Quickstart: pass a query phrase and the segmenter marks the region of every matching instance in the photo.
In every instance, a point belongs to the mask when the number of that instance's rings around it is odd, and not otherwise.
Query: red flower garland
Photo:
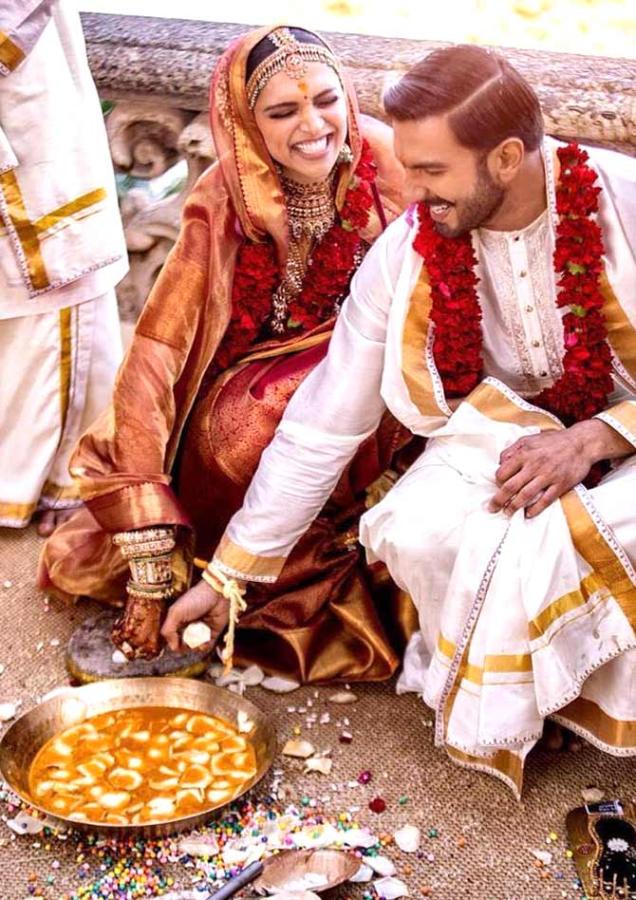
[[[326,321],[334,315],[337,303],[346,296],[351,278],[356,268],[363,242],[359,233],[368,223],[373,200],[372,186],[376,176],[376,167],[369,144],[364,140],[360,159],[347,190],[342,209],[336,221],[314,250],[305,276],[301,293],[292,300],[289,306],[288,333],[301,334]],[[218,370],[226,368],[242,357],[260,336],[272,310],[272,297],[280,278],[274,246],[270,239],[260,243],[246,242],[238,249],[232,291],[232,312],[230,322],[215,357],[215,365]]]
[[[603,270],[603,248],[601,230],[592,216],[598,211],[597,175],[587,164],[588,154],[574,143],[557,151],[562,166],[556,194],[559,223],[557,227],[554,258],[554,270],[559,276],[557,284],[557,306],[571,309],[563,318],[564,340],[563,374],[554,385],[532,399],[533,403],[557,415],[566,425],[592,417],[606,407],[613,385],[611,374],[611,352],[608,345],[599,280]],[[437,233],[426,204],[418,204],[420,226],[412,246],[424,257],[432,294],[431,320],[435,323],[433,354],[447,397],[466,396],[482,379],[482,349],[481,310],[476,290],[475,259],[470,234],[448,239]]]

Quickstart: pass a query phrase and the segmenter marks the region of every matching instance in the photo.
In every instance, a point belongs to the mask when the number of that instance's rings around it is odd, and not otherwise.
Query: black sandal
[[[566,819],[566,827],[574,861],[583,887],[588,897],[606,900],[636,900],[636,803],[623,803],[619,801],[604,801],[571,810]]]

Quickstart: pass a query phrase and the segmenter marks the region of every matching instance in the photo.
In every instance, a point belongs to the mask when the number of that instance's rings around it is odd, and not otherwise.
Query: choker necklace
[[[281,182],[285,196],[291,236],[298,241],[303,236],[308,236],[320,241],[333,225],[336,217],[334,190],[335,172],[332,172],[324,181],[306,184],[295,181],[280,173]]]

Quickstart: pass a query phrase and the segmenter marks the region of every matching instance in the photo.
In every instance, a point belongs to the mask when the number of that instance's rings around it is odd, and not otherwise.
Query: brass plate
[[[60,732],[85,718],[116,710],[152,706],[183,708],[220,717],[236,725],[238,712],[242,710],[255,727],[247,736],[254,748],[257,766],[256,774],[246,782],[235,800],[255,785],[268,771],[274,759],[277,747],[274,732],[267,716],[253,704],[244,698],[206,683],[189,679],[169,677],[115,679],[67,689],[41,703],[15,721],[0,742],[0,775],[14,792],[33,808],[73,829],[121,838],[133,835],[152,837],[170,834],[191,829],[205,822],[213,811],[225,804],[212,805],[197,814],[142,826],[79,822],[53,815],[31,799],[28,789],[28,778],[31,765],[37,753],[46,742]]]

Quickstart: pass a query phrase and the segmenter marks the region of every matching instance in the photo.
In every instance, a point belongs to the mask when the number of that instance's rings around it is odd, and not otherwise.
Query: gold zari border
[[[421,273],[409,299],[409,306],[404,325],[402,341],[402,375],[411,400],[422,415],[438,417],[447,415],[438,405],[435,398],[432,376],[426,363],[426,355],[431,325],[430,316],[432,305],[431,290],[426,267],[422,266]]]
[[[608,339],[611,346],[622,364],[632,378],[636,381],[636,330],[628,318],[615,294],[604,269],[599,281],[599,288],[604,300],[602,311],[604,316]]]
[[[28,521],[37,507],[37,503],[22,503],[4,502],[0,501],[0,519],[9,519],[18,522]]]
[[[565,719],[591,734],[599,741],[609,747],[626,749],[631,748],[636,749],[636,721],[615,719],[594,702],[588,699],[580,697],[557,712],[559,720]]]
[[[59,318],[60,340],[60,363],[59,367],[60,385],[60,406],[61,426],[60,435],[63,434],[70,401],[72,366],[72,308],[65,308],[60,311]]]
[[[55,226],[65,218],[69,218],[84,210],[101,202],[106,199],[107,193],[105,189],[100,187],[92,191],[88,192],[65,204],[36,220],[33,224],[38,234],[42,234]]]
[[[14,171],[10,170],[0,175],[0,185],[5,195],[9,216],[17,234],[23,252],[25,257],[30,281],[34,289],[40,290],[50,286],[40,249],[39,239],[34,225],[29,219],[22,194]]]
[[[446,750],[451,759],[465,767],[482,771],[489,771],[493,774],[502,778],[513,790],[518,798],[520,798],[523,784],[523,761],[517,754],[506,750],[499,750],[487,757],[480,757],[471,755],[447,745]]]
[[[520,653],[518,654],[494,654],[485,656],[483,668],[470,663],[466,663],[462,677],[466,680],[477,685],[483,685],[485,675],[489,673],[506,674],[532,673],[532,657],[530,653]],[[440,634],[438,638],[438,650],[445,657],[452,660],[456,651],[456,645]]]
[[[233,571],[250,576],[269,576],[278,577],[286,561],[286,557],[274,557],[256,556],[251,554],[233,542],[224,534],[214,554],[214,561],[226,566]]]
[[[599,414],[607,424],[611,424],[611,420],[614,420],[628,432],[631,437],[632,443],[636,444],[636,402],[631,400],[624,400],[610,407]]]
[[[560,499],[577,554],[584,558],[594,573],[615,599],[632,626],[636,627],[636,587],[632,582],[620,560],[603,537],[577,493],[572,490]]]
[[[50,481],[46,481],[41,491],[42,496],[50,500],[80,500],[79,487],[75,485],[63,486],[58,485]]]
[[[45,289],[50,284],[41,253],[40,236],[63,221],[105,200],[108,195],[103,186],[86,193],[63,205],[34,221],[29,219],[24,200],[15,172],[11,170],[0,174],[0,187],[3,191],[7,202],[9,216],[17,234],[26,262],[30,281],[34,289],[39,290]],[[2,229],[0,234],[7,231]]]
[[[15,70],[25,57],[24,51],[4,32],[0,30],[0,61],[7,69],[11,71]]]

